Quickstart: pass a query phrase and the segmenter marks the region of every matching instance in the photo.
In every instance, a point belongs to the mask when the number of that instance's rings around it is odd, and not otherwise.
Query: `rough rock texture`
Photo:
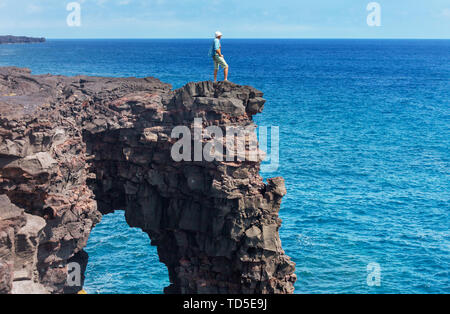
[[[93,227],[100,221],[102,214],[124,209],[128,225],[143,229],[157,248],[161,261],[168,267],[171,285],[164,290],[168,293],[292,293],[295,280],[294,265],[282,250],[278,233],[281,223],[278,214],[282,198],[286,193],[283,178],[269,179],[266,185],[259,174],[260,161],[173,161],[170,150],[179,139],[171,137],[174,126],[184,126],[194,130],[194,118],[200,118],[204,127],[253,126],[252,116],[262,111],[265,102],[262,93],[250,87],[226,83],[214,84],[210,82],[191,83],[173,92],[171,86],[153,78],[102,78],[81,76],[71,77],[44,75],[35,76],[25,69],[0,67],[0,293],[41,293],[75,293],[81,288],[67,286],[68,263],[79,262],[84,273],[88,256],[83,250]],[[214,139],[203,134],[202,143],[210,142]]]
[[[0,289],[0,293],[16,292],[33,293],[46,293],[47,291],[43,286],[38,283],[37,262],[37,247],[39,243],[42,229],[45,227],[46,223],[44,219],[38,216],[28,214],[11,203],[9,199],[6,195],[0,195]]]

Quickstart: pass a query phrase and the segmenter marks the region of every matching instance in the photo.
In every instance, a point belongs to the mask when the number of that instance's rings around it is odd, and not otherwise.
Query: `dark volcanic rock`
[[[22,36],[17,36],[8,35],[4,36],[0,36],[0,44],[4,44],[23,43],[41,43],[46,41],[46,39],[44,38],[38,38]]]
[[[171,86],[153,78],[101,78],[81,76],[71,77],[44,75],[34,76],[26,69],[0,68],[0,293],[26,292],[74,293],[82,286],[68,287],[68,263],[77,262],[84,273],[88,257],[83,250],[93,227],[100,221],[102,214],[124,209],[128,225],[145,230],[158,250],[160,260],[168,267],[171,284],[165,293],[292,293],[295,280],[294,264],[283,252],[278,233],[281,223],[278,213],[286,189],[282,178],[269,179],[266,185],[259,174],[260,161],[173,161],[170,151],[178,139],[173,138],[172,131],[175,126],[184,126],[193,131],[195,118],[200,119],[203,127],[216,126],[221,129],[254,125],[252,115],[262,111],[265,102],[262,93],[250,87],[226,83],[214,84],[210,82],[191,83],[173,92]]]

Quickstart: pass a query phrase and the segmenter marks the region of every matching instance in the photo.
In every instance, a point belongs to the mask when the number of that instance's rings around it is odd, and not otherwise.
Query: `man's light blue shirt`
[[[220,40],[217,38],[215,38],[213,43],[209,52],[209,56],[211,57],[217,55],[217,53],[216,51],[221,48]]]

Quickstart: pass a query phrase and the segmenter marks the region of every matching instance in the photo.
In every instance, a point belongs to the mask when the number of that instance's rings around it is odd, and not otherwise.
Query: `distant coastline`
[[[22,36],[18,36],[6,35],[4,36],[0,36],[0,44],[5,44],[24,43],[42,43],[46,41],[46,39],[42,37],[43,38],[38,38]]]

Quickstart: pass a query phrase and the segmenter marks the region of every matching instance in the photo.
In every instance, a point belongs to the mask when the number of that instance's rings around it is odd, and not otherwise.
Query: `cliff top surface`
[[[33,75],[28,68],[8,67],[0,67],[0,117],[7,118],[18,118],[28,115],[34,116],[39,109],[51,107],[57,104],[77,104],[85,105],[89,103],[104,103],[111,102],[128,95],[143,93],[149,93],[159,95],[163,98],[163,104],[167,105],[170,100],[178,94],[183,99],[182,91],[186,91],[191,97],[205,97],[216,98],[221,97],[239,99],[246,96],[240,95],[240,91],[245,90],[248,98],[248,94],[259,98],[263,96],[262,92],[248,86],[242,86],[229,82],[223,82],[215,84],[210,81],[200,82],[192,82],[177,90],[172,90],[172,86],[153,77],[139,78],[131,77],[125,78],[97,77],[81,75],[71,77],[49,74]],[[261,112],[258,108],[254,113]]]
[[[133,78],[109,78],[81,76],[67,77],[47,74],[43,75],[32,75],[30,70],[25,68],[9,67],[0,67],[0,115],[4,117],[9,116],[20,117],[27,114],[31,115],[39,108],[53,104],[64,99],[71,95],[76,94],[87,97],[96,95],[99,99],[102,95],[109,95],[110,98],[116,95],[119,97],[126,93],[141,91],[157,91],[161,93],[169,92],[171,88],[170,84],[165,84],[154,78],[145,78],[141,79]]]

